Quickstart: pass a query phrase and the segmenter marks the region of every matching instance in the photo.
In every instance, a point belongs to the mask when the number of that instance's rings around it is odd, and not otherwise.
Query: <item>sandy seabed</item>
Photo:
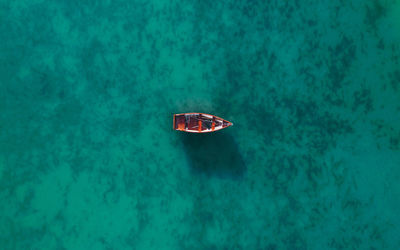
[[[400,249],[400,243],[400,66],[400,1],[227,1],[93,1],[71,0],[65,1],[0,1],[0,249]],[[207,135],[188,134],[172,130],[172,113],[203,112],[217,115],[233,122],[235,126]]]

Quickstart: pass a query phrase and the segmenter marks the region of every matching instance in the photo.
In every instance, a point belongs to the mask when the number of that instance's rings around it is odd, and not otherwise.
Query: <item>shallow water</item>
[[[227,1],[40,1],[0,1],[0,228],[0,247],[6,249],[400,249],[400,169],[400,65],[400,1]],[[201,112],[217,115],[234,123],[233,127],[207,135],[187,134],[172,130],[172,113]]]

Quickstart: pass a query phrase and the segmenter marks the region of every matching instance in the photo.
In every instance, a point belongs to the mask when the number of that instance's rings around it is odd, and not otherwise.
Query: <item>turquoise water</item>
[[[86,1],[0,0],[0,249],[400,249],[400,100],[400,0],[351,1]],[[207,135],[187,134],[172,130],[172,113],[201,112],[217,115],[234,123],[233,127]]]

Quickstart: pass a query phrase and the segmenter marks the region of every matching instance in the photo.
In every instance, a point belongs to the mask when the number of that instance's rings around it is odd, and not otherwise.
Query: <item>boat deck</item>
[[[182,114],[178,114],[174,115],[174,129],[177,130],[196,133],[212,132],[232,125],[233,124],[221,118],[212,115],[199,113],[186,113]]]

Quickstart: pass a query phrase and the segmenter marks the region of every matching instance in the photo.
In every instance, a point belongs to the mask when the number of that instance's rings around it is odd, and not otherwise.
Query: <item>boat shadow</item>
[[[233,136],[223,131],[218,131],[218,132],[202,134],[190,133],[180,133],[181,141],[188,160],[188,164],[191,171],[195,174],[204,174],[207,176],[215,176],[220,178],[241,179],[246,171],[246,167]]]

